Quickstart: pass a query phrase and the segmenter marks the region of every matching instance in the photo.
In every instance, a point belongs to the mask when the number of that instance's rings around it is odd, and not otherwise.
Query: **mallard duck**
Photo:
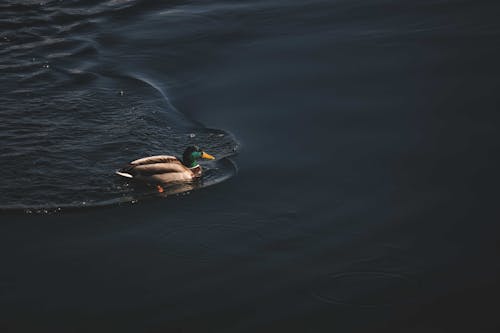
[[[160,185],[164,185],[172,183],[187,182],[192,181],[202,176],[202,169],[198,162],[199,158],[214,160],[215,157],[205,152],[196,146],[191,146],[185,149],[181,162],[176,156],[162,155],[152,156],[139,159],[133,161],[123,168],[117,171],[116,174],[123,177],[140,180],[152,185],[157,185],[158,191],[162,193],[163,189]]]

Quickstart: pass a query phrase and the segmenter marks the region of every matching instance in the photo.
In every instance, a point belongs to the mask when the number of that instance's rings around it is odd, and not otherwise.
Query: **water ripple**
[[[148,155],[163,154],[181,155],[187,145],[197,144],[216,156],[219,160],[205,165],[206,174],[202,182],[169,189],[165,193],[169,195],[217,183],[235,174],[236,168],[228,158],[238,150],[238,144],[232,135],[223,131],[207,129],[197,122],[188,118],[175,108],[162,81],[138,68],[117,69],[112,67],[113,56],[102,52],[107,46],[99,25],[112,21],[115,13],[122,13],[142,2],[141,8],[146,7],[142,1],[114,1],[90,3],[79,1],[20,2],[12,1],[0,4],[0,69],[1,137],[0,158],[4,179],[0,184],[0,210],[13,209],[25,209],[31,211],[57,210],[64,207],[101,205],[126,201],[133,202],[156,195],[151,189],[134,186],[114,176],[114,171],[129,161]]]

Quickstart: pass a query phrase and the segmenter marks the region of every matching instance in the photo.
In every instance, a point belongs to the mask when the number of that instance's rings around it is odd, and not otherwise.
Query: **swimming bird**
[[[200,158],[211,160],[215,160],[215,157],[205,152],[196,146],[191,146],[186,148],[183,154],[182,161],[175,156],[165,155],[159,155],[147,157],[135,160],[131,162],[126,166],[116,172],[117,175],[128,178],[135,179],[145,182],[152,185],[157,185],[158,192],[163,192],[163,188],[159,185],[164,185],[172,183],[189,182],[201,177],[202,173],[202,169],[198,162]]]

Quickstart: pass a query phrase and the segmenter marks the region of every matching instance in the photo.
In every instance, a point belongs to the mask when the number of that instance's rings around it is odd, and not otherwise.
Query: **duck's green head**
[[[191,146],[187,148],[186,149],[183,154],[183,163],[186,167],[191,168],[196,167],[198,164],[198,159],[202,158],[212,160],[216,158],[205,152],[198,147],[196,146]]]

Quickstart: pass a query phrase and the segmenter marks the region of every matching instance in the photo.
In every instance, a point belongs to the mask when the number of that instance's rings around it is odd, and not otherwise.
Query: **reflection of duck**
[[[209,159],[212,160],[216,158],[206,153],[196,146],[190,146],[184,151],[183,155],[182,162],[176,157],[167,155],[159,155],[142,158],[131,162],[125,167],[116,172],[116,174],[127,178],[140,180],[150,184],[165,184],[183,182],[188,182],[202,176],[202,168],[197,162],[199,158]],[[158,186],[158,191],[163,192],[162,188]]]

